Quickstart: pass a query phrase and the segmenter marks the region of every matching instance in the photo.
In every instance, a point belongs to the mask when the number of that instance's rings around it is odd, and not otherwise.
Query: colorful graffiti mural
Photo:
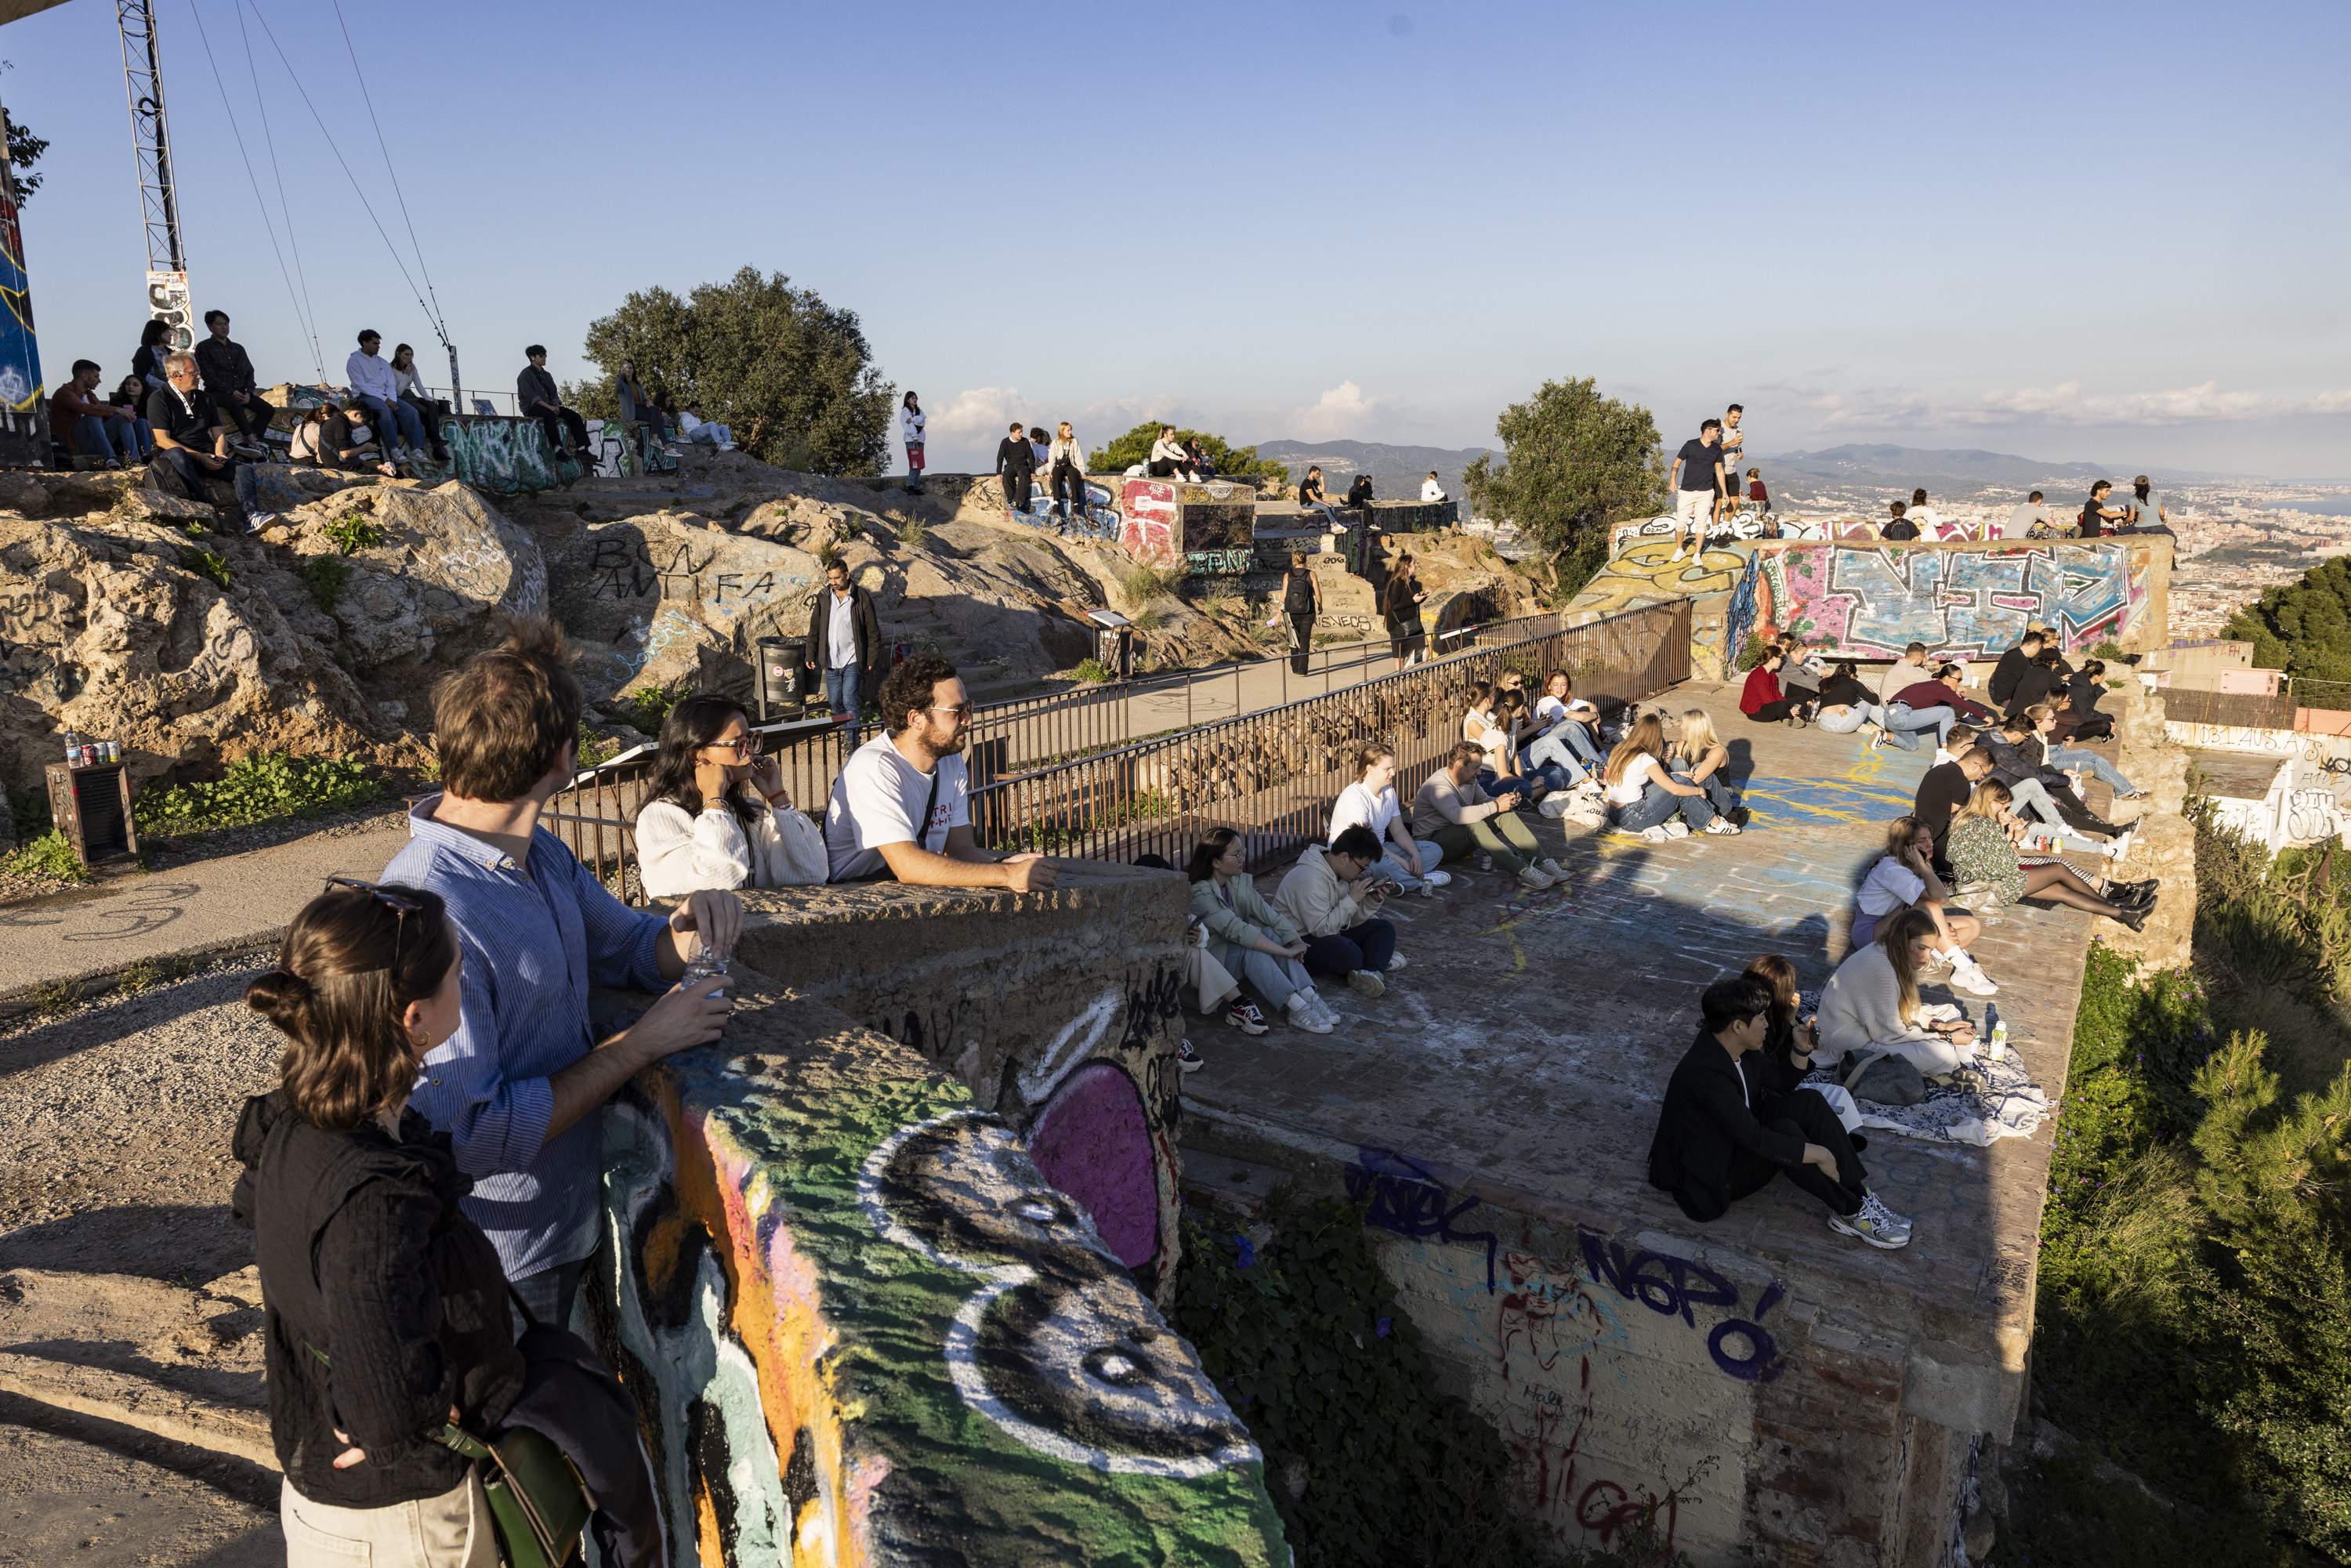
[[[1065,525],[1046,483],[1033,486],[1029,508],[1024,512],[1007,511],[1008,517],[1055,532],[1114,542],[1120,539],[1123,517],[1107,486],[1089,479],[1084,486],[1084,502]]]
[[[632,1392],[663,1490],[674,1562],[904,1565],[942,1562],[1207,1562],[1270,1565],[1288,1561],[1256,1448],[1186,1343],[1168,1330],[1087,1210],[1047,1180],[1010,1127],[916,1052],[747,977],[724,1048],[672,1057],[606,1119],[605,1248],[588,1310],[601,1342]],[[1081,1071],[1061,1081],[1101,1092]]]
[[[444,420],[441,435],[451,455],[451,476],[471,487],[496,495],[528,494],[574,484],[585,475],[580,460],[551,446],[537,421],[505,417],[453,415]]]
[[[1123,547],[1138,558],[1170,562],[1189,554],[1230,552],[1251,548],[1255,538],[1255,491],[1249,485],[1228,481],[1191,482],[1130,478],[1124,481],[1123,497],[1123,526],[1119,536]]]
[[[7,172],[4,151],[0,152],[0,460],[27,465],[46,462],[45,392],[13,181]]]
[[[2043,622],[2069,651],[2132,635],[2147,612],[2149,557],[2121,543],[2020,543],[1976,549],[1903,549],[1840,546],[1758,550],[1755,563],[1754,617],[1794,633],[1832,643],[1839,651],[1862,658],[1895,658],[1914,640],[1938,653],[1972,658],[1996,655],[2017,642],[2029,622]]]

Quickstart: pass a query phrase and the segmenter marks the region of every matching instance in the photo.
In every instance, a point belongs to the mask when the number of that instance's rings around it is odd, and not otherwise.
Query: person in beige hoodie
[[[1381,859],[1381,844],[1368,828],[1358,825],[1343,830],[1330,846],[1310,845],[1279,885],[1272,903],[1303,935],[1307,946],[1302,961],[1311,974],[1339,976],[1361,994],[1376,998],[1385,991],[1384,974],[1403,965],[1396,954],[1394,923],[1374,915],[1390,890],[1386,883],[1364,881],[1364,872]]]

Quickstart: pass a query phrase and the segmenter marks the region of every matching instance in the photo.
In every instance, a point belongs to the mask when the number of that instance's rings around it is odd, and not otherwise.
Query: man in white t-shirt
[[[1000,857],[976,846],[970,824],[968,769],[962,754],[970,720],[969,696],[952,665],[936,654],[919,654],[896,666],[883,683],[880,702],[888,733],[857,748],[836,780],[826,815],[825,834],[831,883],[890,879],[918,885],[1008,888],[1024,892],[1055,885],[1056,862],[1034,852]]]
[[[1440,504],[1447,500],[1447,497],[1436,471],[1430,471],[1425,480],[1420,492],[1421,501],[1425,504]]]
[[[2035,489],[2031,492],[2027,501],[2012,507],[1998,527],[1999,537],[2005,538],[2021,538],[2032,537],[2032,531],[2035,525],[2043,525],[2053,529],[2055,525],[2041,490]]]
[[[1361,825],[1370,830],[1384,847],[1382,858],[1366,869],[1365,877],[1389,882],[1406,892],[1432,894],[1435,888],[1450,883],[1451,874],[1437,868],[1443,852],[1436,841],[1416,840],[1403,816],[1395,781],[1397,762],[1392,749],[1376,742],[1363,747],[1358,753],[1359,779],[1343,790],[1334,806],[1327,841],[1334,841],[1345,828]]]

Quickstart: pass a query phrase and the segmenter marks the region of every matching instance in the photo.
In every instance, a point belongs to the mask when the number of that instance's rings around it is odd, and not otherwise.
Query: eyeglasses
[[[710,748],[732,750],[739,756],[756,758],[762,754],[763,745],[761,738],[756,734],[750,734],[739,740],[730,741],[721,740],[709,743]]]
[[[968,717],[971,712],[971,704],[949,706],[932,705],[926,711],[948,716],[952,720],[961,720]]]
[[[376,883],[346,875],[330,875],[324,879],[329,888],[340,887],[364,892],[376,901],[393,910],[396,917],[394,949],[390,970],[396,977],[399,972],[400,953],[404,936],[405,918],[412,915],[422,915],[423,906],[414,900],[389,891]]]

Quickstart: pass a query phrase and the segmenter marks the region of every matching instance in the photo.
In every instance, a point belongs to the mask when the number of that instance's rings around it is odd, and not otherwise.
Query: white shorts
[[[1701,531],[1708,520],[1714,494],[1711,490],[1681,490],[1677,492],[1676,518],[1677,533]]]

